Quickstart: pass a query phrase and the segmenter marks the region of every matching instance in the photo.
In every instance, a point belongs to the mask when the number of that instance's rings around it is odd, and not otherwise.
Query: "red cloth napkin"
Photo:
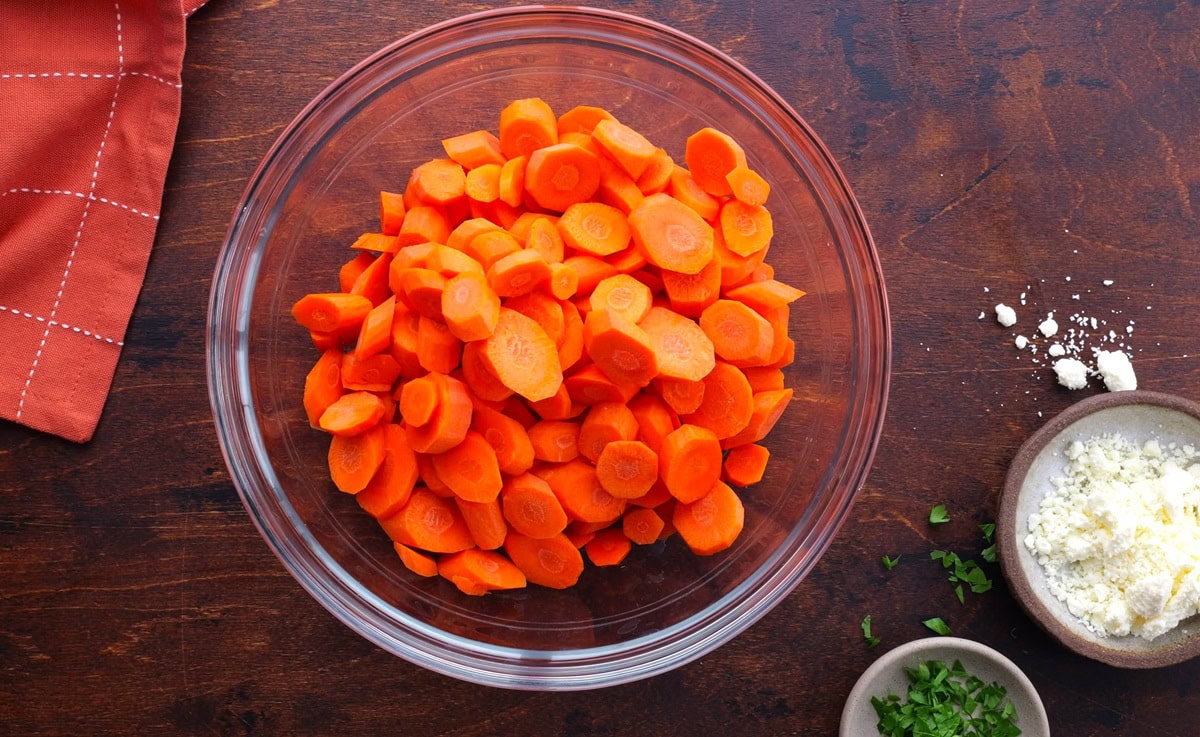
[[[149,257],[180,109],[180,73],[185,46],[185,19],[206,0],[55,0],[42,2],[4,2],[0,12],[0,416],[80,443],[91,438],[99,419]]]

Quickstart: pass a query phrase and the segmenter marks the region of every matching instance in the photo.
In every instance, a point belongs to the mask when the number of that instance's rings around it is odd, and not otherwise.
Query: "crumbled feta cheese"
[[[1048,352],[1050,356],[1055,357],[1060,357],[1066,355],[1066,349],[1062,345],[1058,343],[1054,343],[1049,347]]]
[[[1135,372],[1127,355],[1120,351],[1099,351],[1096,355],[1097,368],[1103,378],[1106,388],[1110,391],[1116,391],[1133,390],[1137,388],[1137,382]]]
[[[1010,327],[1018,322],[1014,309],[1000,302],[994,307],[997,318],[997,320],[1003,327]]]
[[[1027,347],[1029,342],[1027,338],[1022,335],[1018,335],[1015,339],[1015,344],[1018,350],[1023,350]]]
[[[1071,390],[1083,389],[1087,384],[1087,376],[1088,370],[1085,364],[1074,358],[1063,358],[1056,361],[1053,365],[1059,384]]]
[[[1114,283],[1114,281],[1110,279],[1107,279],[1102,282],[1104,286],[1112,286]]]
[[[1044,337],[1050,337],[1056,334],[1058,329],[1058,323],[1051,317],[1049,317],[1037,327]]]

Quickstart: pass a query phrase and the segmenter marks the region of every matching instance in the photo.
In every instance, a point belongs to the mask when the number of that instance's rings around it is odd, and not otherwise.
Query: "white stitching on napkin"
[[[114,0],[118,56],[118,71],[108,117],[94,163],[89,194],[93,194],[97,183],[98,173],[104,148],[112,126],[124,71],[122,18],[118,0]],[[86,199],[82,215],[53,306],[48,319],[53,322],[65,289],[93,198]],[[40,342],[19,398],[15,419],[19,421],[22,415],[24,402],[52,327],[48,324]]]
[[[31,319],[49,326],[56,326],[87,337],[120,347],[124,346],[123,342],[99,335],[99,334],[79,327],[60,322],[14,308],[0,305],[0,314],[7,313]]]
[[[21,79],[56,78],[107,79],[114,79],[119,77],[140,76],[181,90],[182,85],[159,76],[147,73],[132,71],[116,73],[107,73],[57,72],[29,73],[6,73],[0,74],[0,79]]]
[[[130,206],[102,197],[98,197],[91,193],[84,193],[67,190],[32,188],[27,187],[11,188],[4,194],[22,193],[45,194],[73,196],[82,199],[88,199],[111,205],[149,219],[159,220],[159,215],[142,211]]]

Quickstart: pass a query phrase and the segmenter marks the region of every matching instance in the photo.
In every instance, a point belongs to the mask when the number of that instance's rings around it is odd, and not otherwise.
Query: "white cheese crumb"
[[[986,313],[983,311],[981,311],[977,319],[981,320],[985,317]]]
[[[1022,335],[1018,335],[1014,341],[1017,349],[1019,350],[1023,350],[1027,347],[1029,342],[1027,338]]]
[[[1097,368],[1103,378],[1106,388],[1110,391],[1118,391],[1133,390],[1137,388],[1137,382],[1135,372],[1127,355],[1120,351],[1099,351],[1096,355]]]
[[[1010,327],[1018,322],[1014,309],[1000,302],[994,307],[997,318],[997,320],[1003,327]]]
[[[1058,343],[1054,343],[1049,347],[1048,352],[1050,356],[1055,357],[1060,357],[1066,355],[1066,349],[1062,345]]]
[[[1074,358],[1063,358],[1056,361],[1053,365],[1059,384],[1071,390],[1086,388],[1088,370],[1085,364]]]
[[[1050,337],[1056,334],[1058,329],[1058,323],[1051,317],[1049,317],[1037,327],[1044,337]]]
[[[1107,280],[1103,280],[1102,284],[1105,286],[1112,286],[1114,283],[1114,281],[1110,279],[1105,279]]]

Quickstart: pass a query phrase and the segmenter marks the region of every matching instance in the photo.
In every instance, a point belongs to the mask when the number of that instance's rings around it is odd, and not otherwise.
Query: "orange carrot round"
[[[666,194],[660,193],[649,196],[630,212],[628,219],[634,243],[645,252],[650,263],[661,268],[686,274],[699,273],[712,258],[714,241],[713,228],[692,209]]]
[[[606,444],[597,459],[596,466],[596,473],[602,487],[614,497],[628,499],[635,498],[647,492],[658,478],[658,455],[644,443],[639,441],[614,441]]]
[[[530,401],[537,401],[554,395],[563,380],[556,346],[537,323],[518,312],[502,307],[495,331],[486,341],[485,354],[488,365],[503,384]]]
[[[708,492],[719,479],[722,466],[722,455],[718,438],[711,430],[695,425],[684,424],[665,438],[659,455],[662,480],[673,497],[685,503],[694,501]]]
[[[744,524],[744,508],[736,493],[725,484],[718,481],[707,494],[693,502],[676,504],[672,519],[675,528],[691,550],[698,555],[711,555],[729,548],[740,533]]]

